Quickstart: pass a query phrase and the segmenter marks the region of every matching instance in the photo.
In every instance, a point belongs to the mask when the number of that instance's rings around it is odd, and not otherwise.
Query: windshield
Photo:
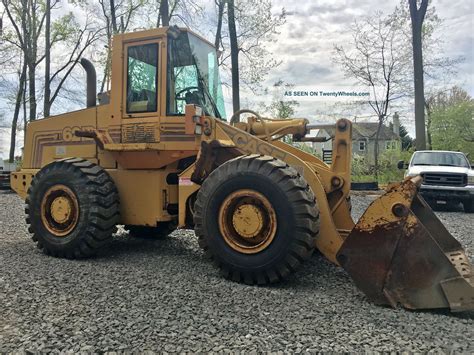
[[[466,157],[462,153],[440,152],[416,152],[413,157],[411,165],[426,165],[445,166],[449,166],[464,167],[469,168],[469,164]]]
[[[225,111],[216,52],[213,47],[197,37],[187,32],[181,32],[176,39],[169,37],[168,54],[168,71],[167,78],[168,82],[167,99],[167,113],[170,115],[185,115],[185,104],[195,104],[202,107],[207,115],[213,116],[219,118],[225,117]]]

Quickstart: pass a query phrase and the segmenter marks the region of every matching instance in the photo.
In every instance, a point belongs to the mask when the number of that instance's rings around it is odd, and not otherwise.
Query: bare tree
[[[373,16],[366,17],[363,21],[357,22],[352,26],[351,31],[353,38],[353,46],[349,49],[336,45],[334,61],[341,65],[347,77],[353,78],[360,84],[370,88],[372,97],[367,103],[378,117],[378,126],[375,137],[374,158],[375,177],[378,177],[379,137],[383,125],[389,115],[392,102],[405,96],[406,71],[409,61],[409,54],[404,43],[399,21],[392,16],[384,16],[378,13]]]
[[[98,0],[101,7],[101,18],[103,21],[106,32],[107,44],[107,50],[105,56],[104,72],[101,87],[101,92],[104,91],[106,83],[110,79],[111,51],[111,45],[112,36],[117,33],[123,33],[127,31],[140,9],[144,5],[144,0],[118,0],[120,1],[112,0]]]
[[[224,11],[226,0],[215,0],[215,3],[217,7],[217,22],[215,38],[214,44],[216,49],[219,51],[222,45],[222,25],[223,21]]]
[[[26,81],[27,65],[25,61],[23,60],[22,68],[19,74],[18,88],[16,96],[14,111],[11,127],[10,141],[9,162],[14,163],[15,155],[16,137],[21,106],[24,96],[25,85]]]
[[[50,117],[50,101],[51,91],[49,83],[50,81],[51,59],[51,13],[51,0],[46,0],[45,7],[46,20],[45,23],[45,79],[44,98],[43,113],[44,117]]]
[[[2,0],[8,18],[13,29],[13,36],[9,33],[7,40],[16,45],[21,49],[24,55],[28,70],[28,86],[29,120],[35,120],[37,113],[36,84],[36,69],[46,56],[39,54],[38,45],[40,37],[44,29],[46,14],[42,1],[38,0]],[[59,0],[53,0],[50,7],[51,9],[57,4]]]
[[[242,0],[237,2],[233,0],[215,0],[217,15],[215,42],[216,46],[220,51],[219,65],[230,72],[232,79],[232,94],[234,111],[240,107],[240,89],[242,84],[256,92],[261,88],[261,84],[271,69],[277,67],[281,62],[274,59],[264,45],[272,41],[278,33],[278,27],[284,23],[286,18],[286,12],[283,8],[280,12],[275,12],[271,0],[264,0],[257,2],[249,0]],[[227,4],[227,16],[224,16],[226,2]],[[227,30],[223,26],[227,20]]]
[[[67,79],[68,79],[87,49],[100,39],[104,29],[96,27],[95,23],[87,19],[83,27],[79,29],[79,24],[76,22],[73,14],[68,14],[57,21],[58,26],[54,26],[59,30],[53,31],[50,43],[50,48],[46,49],[46,53],[50,52],[56,43],[60,42],[67,45],[70,51],[66,56],[58,56],[56,70],[49,76],[51,69],[51,64],[49,62],[48,77],[45,76],[45,93],[44,100],[45,118],[49,114],[51,107],[63,88]],[[48,67],[48,65],[45,61],[45,66]],[[51,88],[55,86],[53,90]]]
[[[168,0],[161,0],[160,6],[159,17],[158,22],[161,17],[162,26],[169,26],[170,15],[169,10],[169,5]]]
[[[409,0],[410,11],[412,27],[413,64],[414,69],[415,115],[416,139],[416,149],[421,150],[426,149],[426,144],[424,108],[425,108],[424,101],[423,62],[422,28],[428,5],[428,0],[421,0],[420,8],[417,8],[417,0]]]
[[[239,48],[237,40],[237,33],[235,21],[235,11],[234,0],[228,0],[228,18],[229,34],[231,62],[232,88],[232,93],[233,111],[236,112],[240,110],[240,93],[239,70]]]

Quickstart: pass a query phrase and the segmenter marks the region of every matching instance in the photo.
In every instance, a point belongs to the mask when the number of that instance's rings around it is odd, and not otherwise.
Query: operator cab
[[[175,27],[167,28],[166,37],[167,44],[161,47],[166,49],[166,58],[160,50],[160,41],[142,41],[127,44],[125,48],[126,58],[126,115],[131,116],[142,114],[164,111],[166,116],[184,116],[186,104],[194,104],[203,108],[205,115],[221,118],[225,117],[224,103],[219,73],[218,58],[215,48],[204,40],[186,30]],[[166,85],[166,97],[165,110],[161,110],[160,104],[161,96],[158,90]],[[163,76],[166,76],[166,84],[159,82]],[[166,66],[162,66],[160,71],[160,62],[166,61]]]

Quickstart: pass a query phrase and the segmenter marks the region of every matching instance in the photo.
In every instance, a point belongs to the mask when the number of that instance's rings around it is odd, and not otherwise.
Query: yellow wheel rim
[[[220,208],[218,220],[220,231],[226,243],[235,250],[247,254],[252,254],[260,252],[269,246],[276,234],[277,226],[277,222],[275,210],[267,198],[262,194],[256,191],[248,189],[242,189],[231,193],[223,202]]]
[[[54,185],[45,192],[41,204],[41,215],[42,223],[49,232],[55,236],[59,237],[63,237],[69,234],[76,227],[79,217],[79,209],[77,197],[71,189],[64,185]]]

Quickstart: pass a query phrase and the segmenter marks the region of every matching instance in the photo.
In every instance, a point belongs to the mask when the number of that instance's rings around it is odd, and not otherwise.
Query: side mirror
[[[405,169],[405,164],[403,160],[399,160],[401,161],[398,161],[397,166],[397,168],[401,170],[401,169]]]

